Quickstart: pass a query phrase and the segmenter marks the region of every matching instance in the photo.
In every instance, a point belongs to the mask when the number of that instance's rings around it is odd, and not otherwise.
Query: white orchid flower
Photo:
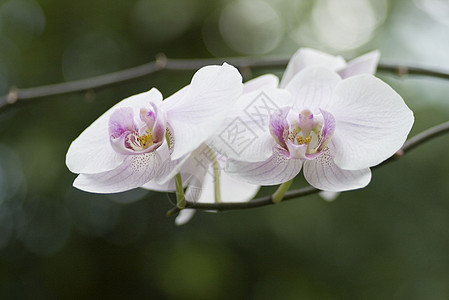
[[[308,48],[300,48],[291,58],[283,75],[280,85],[281,88],[284,88],[292,78],[306,67],[315,66],[322,66],[335,71],[343,78],[347,78],[352,76],[364,74],[374,74],[376,71],[380,56],[380,52],[377,50],[367,53],[348,62],[347,62],[340,56],[335,56],[316,50]]]
[[[190,84],[168,98],[164,102],[160,92],[154,88],[147,92],[132,96],[118,103],[102,115],[72,142],[66,157],[66,164],[71,171],[79,174],[73,185],[82,190],[98,193],[111,193],[120,192],[139,187],[160,175],[161,168],[172,160],[181,159],[197,148],[214,134],[221,124],[230,108],[242,92],[243,85],[241,76],[237,69],[227,64],[220,66],[206,66],[196,72]],[[166,133],[170,138],[170,150],[167,144]]]
[[[202,144],[196,149],[177,160],[173,160],[162,168],[157,179],[152,180],[141,187],[151,190],[170,192],[175,192],[176,188],[174,176],[180,172],[184,187],[187,187],[185,195],[186,200],[193,202],[209,203],[226,202],[245,202],[251,200],[257,193],[261,186],[244,182],[234,179],[224,172],[224,168],[226,163],[226,157],[222,155],[221,150],[214,147],[219,139],[216,135],[224,131],[233,122],[229,116],[231,112],[214,135],[206,142]],[[244,83],[243,94],[247,94],[258,92],[267,87],[274,88],[278,86],[279,80],[275,75],[267,74],[256,78]],[[196,210],[187,208],[180,211],[175,221],[178,226],[187,223],[193,216]],[[241,110],[241,106],[237,105],[238,100],[232,107],[230,111],[236,111]]]
[[[290,80],[299,72],[306,67],[311,66],[322,66],[327,67],[338,72],[342,78],[346,78],[357,75],[364,74],[375,74],[381,53],[377,50],[367,53],[348,62],[347,62],[340,56],[335,56],[316,50],[308,48],[301,48],[292,56],[283,75],[281,83],[281,87],[285,87]],[[330,192],[322,191],[318,194],[327,201],[333,201],[338,197],[339,193],[335,192]]]
[[[413,114],[398,94],[388,85],[372,75],[358,75],[343,79],[336,72],[324,67],[308,67],[293,76],[284,87],[286,91],[278,90],[267,93],[268,98],[279,106],[265,120],[267,124],[265,130],[261,131],[248,148],[239,155],[241,159],[233,158],[228,160],[226,170],[229,175],[253,184],[274,185],[286,182],[294,178],[304,167],[304,176],[312,186],[325,191],[337,192],[361,188],[367,185],[371,178],[370,167],[375,166],[391,156],[403,145],[414,121]],[[240,115],[244,123],[250,124],[254,122],[251,118]],[[253,99],[242,97],[247,104],[252,103]]]

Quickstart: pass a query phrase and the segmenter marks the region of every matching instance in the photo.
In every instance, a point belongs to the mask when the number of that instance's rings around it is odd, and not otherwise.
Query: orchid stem
[[[272,202],[276,204],[281,202],[283,200],[284,196],[284,194],[288,191],[290,187],[293,182],[293,179],[290,180],[281,184],[272,196]]]
[[[180,209],[184,209],[186,205],[186,201],[183,188],[182,178],[180,173],[177,173],[175,176],[176,195],[177,201],[177,207]],[[169,133],[167,131],[165,135],[166,140],[169,150],[171,146]]]
[[[209,148],[208,150],[210,158],[212,163],[212,167],[214,180],[214,197],[215,203],[220,203],[221,201],[220,177],[220,167],[217,158],[216,153],[212,149],[208,147]]]
[[[177,200],[177,207],[180,209],[184,209],[186,205],[186,201],[184,193],[181,175],[180,173],[179,173],[175,175],[176,194]]]

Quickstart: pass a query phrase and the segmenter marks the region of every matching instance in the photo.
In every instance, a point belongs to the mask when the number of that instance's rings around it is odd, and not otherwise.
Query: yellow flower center
[[[142,148],[145,149],[153,145],[153,137],[151,133],[146,134],[142,135],[137,138]]]
[[[313,137],[309,135],[309,136],[304,139],[304,138],[298,135],[297,134],[296,139],[299,145],[305,144],[309,144],[311,142],[312,138]]]

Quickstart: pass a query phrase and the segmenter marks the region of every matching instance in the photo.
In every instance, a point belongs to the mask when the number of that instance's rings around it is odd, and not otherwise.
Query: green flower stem
[[[276,191],[272,196],[272,202],[276,204],[281,202],[283,199],[284,195],[288,190],[293,182],[293,178],[289,181],[285,182],[280,185]]]
[[[214,197],[215,203],[220,203],[221,201],[220,177],[220,167],[217,159],[216,154],[212,149],[208,147],[208,150],[212,165],[214,180]]]
[[[177,207],[180,209],[184,209],[186,205],[186,201],[184,193],[181,175],[180,173],[179,173],[175,175],[176,194],[177,202]]]
[[[177,208],[182,209],[184,209],[186,205],[186,201],[183,187],[182,178],[180,173],[179,173],[175,175],[175,178],[176,194],[177,202]],[[170,141],[170,137],[168,133],[166,131],[165,136],[169,150],[171,145]]]

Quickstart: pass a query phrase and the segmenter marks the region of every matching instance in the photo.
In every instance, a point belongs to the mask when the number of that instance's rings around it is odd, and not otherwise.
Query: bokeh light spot
[[[269,52],[278,46],[283,37],[283,26],[279,16],[276,12],[270,5],[263,1],[257,0],[238,0],[227,5],[222,11],[219,22],[219,28],[224,40],[232,49],[245,54],[263,54]]]
[[[103,33],[98,32],[96,33],[90,33],[72,41],[67,47],[64,52],[62,60],[62,70],[65,80],[75,80],[99,75],[110,72],[119,70],[121,66],[121,60],[122,54],[119,42],[112,37]]]
[[[52,199],[32,198],[26,202],[19,217],[19,222],[18,226],[19,238],[30,251],[39,255],[47,256],[55,253],[64,246],[70,234],[71,228],[70,216],[65,206]]]
[[[98,195],[87,193],[71,188],[66,198],[66,203],[72,219],[74,227],[86,235],[95,236],[102,236],[112,231],[115,227],[120,214],[121,209],[120,205],[113,202],[101,195]]]
[[[189,26],[193,22],[195,17],[196,7],[195,1],[173,0],[169,1],[161,0],[140,0],[135,5],[132,18],[133,20],[133,28],[138,38],[151,43],[151,44],[169,41],[181,35]]]
[[[375,29],[378,24],[379,19],[369,0],[321,0],[316,3],[312,13],[313,27],[320,41],[332,48],[336,50],[343,50],[352,49],[360,46],[370,40]]]
[[[1,33],[14,41],[18,46],[23,47],[28,46],[34,36],[42,33],[45,27],[45,16],[39,5],[35,1],[29,0],[9,0],[0,6],[0,23]]]

